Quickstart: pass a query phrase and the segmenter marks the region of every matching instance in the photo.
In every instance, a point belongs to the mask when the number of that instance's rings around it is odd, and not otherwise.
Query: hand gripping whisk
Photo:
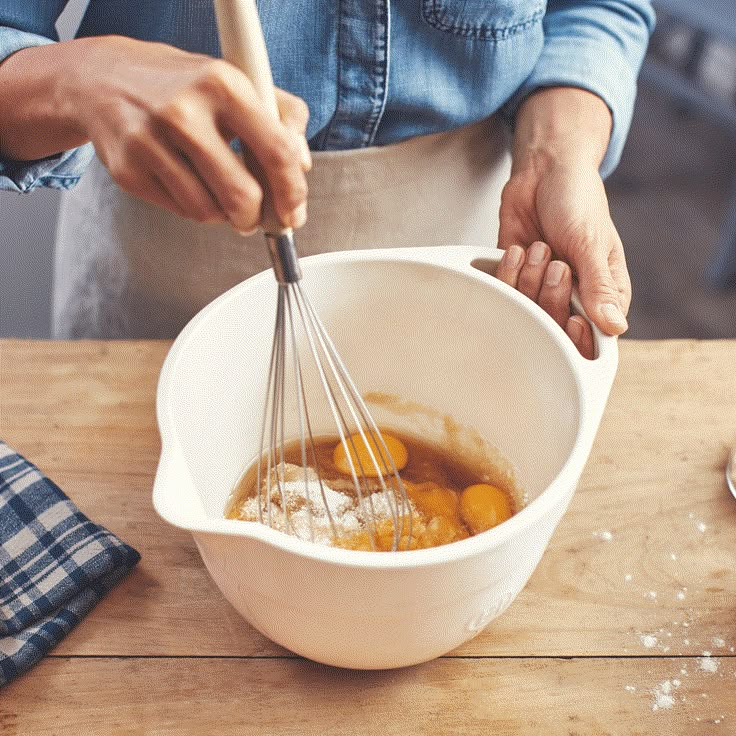
[[[392,519],[393,549],[408,548],[411,535],[412,514],[407,494],[389,450],[325,328],[301,287],[302,275],[291,229],[282,227],[267,196],[264,201],[263,225],[278,286],[276,318],[263,419],[257,481],[260,521],[275,527],[276,515],[284,514],[286,531],[299,534],[289,518],[289,507],[284,490],[286,473],[285,444],[298,440],[304,481],[303,496],[310,511],[307,538],[315,540],[313,510],[317,502],[328,520],[334,543],[340,543],[343,531],[328,500],[318,461],[305,388],[303,352],[313,364],[347,459],[359,516],[370,537],[371,545],[376,550],[378,500],[382,500],[380,517]],[[254,0],[215,0],[219,34],[224,58],[239,68],[248,76],[264,106],[275,119],[279,119],[270,66]],[[286,436],[286,420],[293,424],[295,411],[299,437]],[[296,405],[285,387],[292,382],[296,393]],[[281,510],[275,510],[272,501],[274,495],[281,500]],[[358,443],[362,444],[364,451],[359,453]]]

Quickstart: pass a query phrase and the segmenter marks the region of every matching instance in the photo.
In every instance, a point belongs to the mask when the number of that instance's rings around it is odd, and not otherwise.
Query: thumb
[[[588,316],[595,325],[605,333],[611,335],[620,335],[628,329],[628,325],[620,304],[618,287],[611,273],[606,256],[601,252],[600,248],[594,245],[577,252],[581,253],[572,264],[578,276],[578,287],[582,304]]]
[[[302,168],[307,171],[311,169],[312,164],[310,151],[306,138],[306,130],[309,117],[309,109],[304,100],[283,90],[277,89],[276,94],[277,104],[282,124],[293,133],[300,147]]]

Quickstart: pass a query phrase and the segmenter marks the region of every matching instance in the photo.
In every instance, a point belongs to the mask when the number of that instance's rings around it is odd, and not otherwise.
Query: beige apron
[[[173,338],[196,312],[224,291],[270,265],[263,235],[242,237],[227,226],[196,224],[128,195],[114,184],[103,165],[96,158],[75,188],[64,194],[58,223],[53,306],[53,330],[55,338]],[[309,178],[309,221],[295,236],[300,257],[327,251],[365,248],[459,244],[496,246],[500,194],[511,170],[507,131],[497,119],[491,118],[453,131],[415,138],[398,144],[350,151],[316,152]]]

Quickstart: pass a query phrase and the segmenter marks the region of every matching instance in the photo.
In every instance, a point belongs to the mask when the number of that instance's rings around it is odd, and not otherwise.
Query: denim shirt
[[[491,0],[273,0],[260,0],[258,5],[276,85],[304,98],[311,112],[307,135],[312,150],[348,149],[397,142],[410,137],[452,129],[500,111],[511,119],[520,102],[536,88],[561,85],[584,88],[602,97],[613,113],[612,137],[600,171],[605,177],[617,164],[631,122],[637,75],[655,19],[649,0]],[[219,50],[212,0],[90,0],[77,36],[114,34],[171,44],[186,50],[218,56]],[[0,0],[0,61],[19,49],[58,41],[55,24],[66,0]],[[91,144],[31,163],[0,159],[0,188],[28,191],[38,186],[69,188],[75,184],[94,152]]]

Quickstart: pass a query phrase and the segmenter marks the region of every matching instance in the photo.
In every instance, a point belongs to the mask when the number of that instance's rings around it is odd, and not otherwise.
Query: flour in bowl
[[[282,467],[272,470],[270,478],[263,478],[261,485],[261,509],[264,519],[268,518],[269,509],[268,496],[270,491],[270,510],[273,528],[294,534],[300,538],[323,544],[331,544],[334,538],[330,515],[338,537],[354,535],[365,529],[362,511],[355,498],[332,488],[324,482],[320,483],[316,472],[310,468],[306,469],[286,462]],[[391,507],[384,493],[376,492],[365,498],[364,503],[372,512],[372,518],[379,522],[391,519]],[[259,497],[247,497],[239,507],[237,519],[247,521],[259,521]]]

